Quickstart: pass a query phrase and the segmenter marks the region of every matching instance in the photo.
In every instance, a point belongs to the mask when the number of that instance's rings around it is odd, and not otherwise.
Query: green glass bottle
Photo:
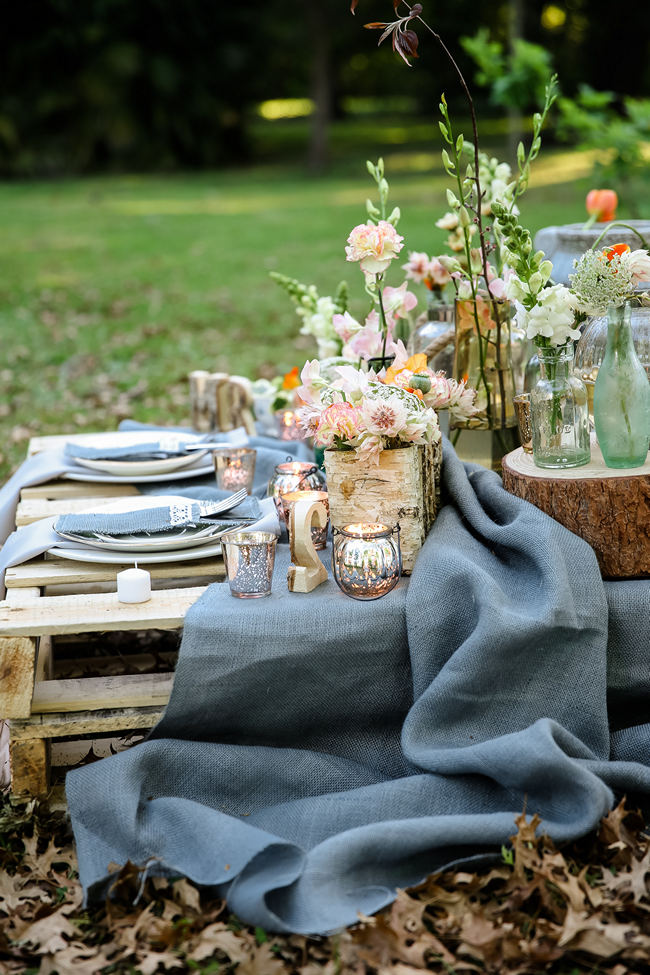
[[[607,466],[616,469],[640,467],[644,464],[647,456],[650,434],[650,381],[635,349],[630,321],[630,305],[626,302],[624,306],[610,306],[608,310],[607,344],[604,358],[599,368],[594,389],[594,422],[599,445]]]

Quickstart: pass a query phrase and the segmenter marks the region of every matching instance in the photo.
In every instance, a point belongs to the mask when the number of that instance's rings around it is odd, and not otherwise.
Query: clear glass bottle
[[[573,343],[561,347],[538,348],[540,376],[530,393],[533,457],[535,465],[542,468],[566,468],[582,466],[591,460],[587,392],[584,384],[573,372]]]
[[[427,309],[418,319],[415,328],[408,339],[407,348],[409,355],[421,353],[427,354],[427,366],[434,371],[444,371],[448,377],[452,377],[453,373],[455,322],[455,311],[454,304],[442,302],[435,291],[428,294]]]
[[[604,358],[598,370],[594,390],[594,421],[598,440],[606,465],[611,468],[632,468],[642,466],[647,456],[650,431],[650,384],[644,367],[635,350],[630,319],[630,304],[617,307],[611,306],[608,310],[607,344]]]
[[[475,405],[480,412],[467,421],[454,421],[449,425],[453,428],[469,427],[473,429],[500,429],[517,426],[512,398],[521,390],[516,388],[512,354],[512,325],[516,309],[512,302],[498,300],[485,296],[480,296],[475,299],[457,299],[456,304],[456,326],[454,372],[456,379],[465,381],[477,390]],[[519,330],[520,335],[525,339],[523,331]]]

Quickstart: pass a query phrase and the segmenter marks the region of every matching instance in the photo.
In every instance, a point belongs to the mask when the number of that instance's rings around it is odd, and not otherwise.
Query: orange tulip
[[[282,389],[289,390],[294,389],[301,385],[301,382],[299,376],[299,370],[297,366],[284,375],[282,385]]]
[[[624,243],[620,243],[604,249],[603,253],[610,263],[615,256],[621,257],[622,255],[631,251],[630,246]]]
[[[593,217],[599,222],[610,222],[614,220],[616,216],[616,209],[618,202],[618,198],[615,191],[607,189],[593,189],[587,194],[586,201],[586,209],[588,214]]]

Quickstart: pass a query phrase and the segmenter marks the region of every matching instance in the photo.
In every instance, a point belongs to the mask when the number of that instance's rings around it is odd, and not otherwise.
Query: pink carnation
[[[401,267],[406,271],[407,279],[420,283],[424,282],[425,278],[428,277],[430,260],[427,254],[423,252],[417,252],[411,251],[409,254],[409,261]]]
[[[351,441],[357,436],[362,425],[360,413],[351,403],[346,402],[332,403],[325,409],[322,414],[314,435],[314,441],[317,446],[330,447],[336,438],[345,441]]]
[[[382,220],[376,225],[370,223],[358,225],[351,231],[346,248],[346,259],[351,262],[359,261],[362,272],[373,274],[381,274],[388,268],[392,259],[397,256],[403,245],[403,238],[388,221]]]
[[[451,275],[438,258],[434,257],[430,261],[428,273],[427,277],[428,279],[427,283],[429,287],[436,288],[441,288],[451,281]]]

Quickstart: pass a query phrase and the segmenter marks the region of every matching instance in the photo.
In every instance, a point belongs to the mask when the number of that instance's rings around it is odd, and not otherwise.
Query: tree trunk
[[[603,576],[613,578],[650,578],[650,462],[638,469],[616,470],[606,468],[598,455],[585,467],[559,470],[543,470],[534,466],[531,456],[519,449],[505,456],[502,462],[503,484],[505,489],[539,508],[589,543],[595,551]]]
[[[311,96],[314,103],[308,158],[309,168],[315,172],[320,172],[326,167],[328,155],[328,133],[332,112],[332,85],[330,59],[330,40],[328,10],[320,0],[308,0],[306,6],[308,13],[308,24],[310,35],[312,56],[311,61]]]

